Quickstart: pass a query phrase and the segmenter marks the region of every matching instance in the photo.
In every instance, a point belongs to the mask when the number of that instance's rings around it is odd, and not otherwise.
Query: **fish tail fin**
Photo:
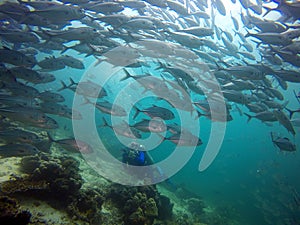
[[[264,17],[272,11],[274,9],[264,6],[263,7],[265,10],[266,8],[266,12],[261,16]]]
[[[95,68],[97,66],[104,61],[106,60],[104,59],[102,59],[98,57],[95,55],[93,55],[97,60],[94,65]]]
[[[197,114],[195,118],[195,120],[201,118],[199,117],[206,115],[202,113],[197,110],[195,110]]]
[[[129,31],[127,31],[128,36],[134,40],[135,39],[131,32]],[[130,43],[126,43],[128,44],[129,47],[130,45]]]
[[[274,136],[273,132],[270,132],[270,134],[272,142],[274,142]]]
[[[163,80],[164,81],[166,82],[167,81],[163,75],[164,74],[160,74],[160,76]]]
[[[141,111],[139,108],[133,105],[133,107],[136,111],[133,117],[133,119],[135,119]]]
[[[239,42],[239,49],[243,46],[241,42],[239,40],[238,44]]]
[[[159,133],[156,134],[162,139],[162,141],[166,140],[166,137],[162,135]]]
[[[256,43],[256,48],[257,48],[263,43],[258,41],[252,40],[252,42]]]
[[[158,61],[159,66],[156,68],[154,69],[156,70],[165,68],[164,64],[162,62]]]
[[[246,28],[247,35],[246,33],[245,38],[250,37],[252,35]]]
[[[70,85],[68,86],[77,85],[79,84],[77,83],[76,83],[70,76],[69,81],[70,79]]]
[[[296,91],[294,89],[293,92],[295,96],[295,97],[300,105],[300,98],[299,100],[300,96],[300,93],[297,95]]]
[[[59,53],[62,54],[66,52],[66,51],[70,49],[70,47],[63,45],[63,50]]]
[[[111,129],[111,127],[108,123],[104,117],[102,117],[103,125],[100,125],[100,127],[110,127]]]
[[[289,101],[287,99],[286,101],[282,103],[281,108],[281,109],[286,108],[287,104],[288,106]]]
[[[243,113],[248,117],[247,122],[247,123],[251,122],[249,121],[254,117],[246,113]]]
[[[88,54],[85,54],[84,58],[85,56],[85,58],[90,56],[94,53],[86,53]]]
[[[287,108],[288,107],[284,107],[289,113],[289,118],[292,119],[292,117],[295,112],[295,111],[292,110]]]
[[[125,72],[126,76],[125,77],[120,79],[120,81],[122,81],[126,80],[131,77],[133,78],[133,76],[125,69],[122,70]]]
[[[62,87],[57,90],[57,91],[61,91],[65,89],[68,89],[68,87],[61,79],[60,83],[61,81]]]
[[[249,63],[244,59],[242,59],[242,62],[247,65],[249,65]]]
[[[233,29],[234,35],[234,36],[238,35],[238,31],[234,30]]]
[[[89,99],[84,96],[83,95],[84,99],[84,102],[80,105],[93,104],[95,103],[92,103]]]
[[[49,132],[47,132],[47,136],[50,142],[56,142],[52,137]]]

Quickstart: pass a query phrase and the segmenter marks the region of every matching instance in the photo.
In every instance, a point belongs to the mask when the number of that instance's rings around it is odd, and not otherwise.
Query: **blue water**
[[[276,224],[284,224],[287,220],[298,218],[300,212],[293,199],[293,190],[300,191],[299,172],[300,167],[299,158],[299,152],[282,152],[271,142],[270,132],[274,132],[280,135],[286,135],[299,146],[299,141],[297,137],[290,137],[285,129],[277,122],[270,125],[265,124],[255,118],[248,122],[246,117],[241,115],[236,111],[232,113],[233,121],[228,122],[224,139],[220,151],[215,160],[204,172],[198,172],[198,166],[210,135],[211,121],[205,118],[201,118],[197,121],[200,125],[200,136],[204,143],[202,146],[197,147],[192,157],[186,165],[176,174],[170,180],[178,187],[183,187],[201,197],[207,205],[224,211],[228,211],[227,217],[237,220],[239,224],[272,224],[272,221],[277,220]],[[165,141],[149,153],[156,162],[160,161],[168,157],[175,149],[175,145],[171,142]],[[121,153],[120,149],[123,147],[117,140],[109,142],[108,147],[116,158],[121,158]],[[298,104],[291,91],[298,86],[290,84],[290,88],[285,93],[285,99],[290,99],[289,108],[296,108]],[[139,104],[143,109],[154,103],[170,108],[167,103],[159,102],[152,98],[140,100]],[[114,136],[113,131],[109,128],[102,128],[98,130],[100,135],[109,138]],[[175,119],[167,123],[176,123],[180,124],[177,114]],[[141,114],[137,117],[137,121],[143,118],[150,118]],[[99,122],[103,114],[96,113]],[[144,133],[143,139],[150,136]],[[243,107],[241,107],[243,111],[247,110]],[[109,119],[108,115],[103,116]],[[175,112],[177,109],[171,109]]]
[[[293,198],[293,190],[300,190],[299,170],[300,171],[299,151],[291,153],[287,152],[280,152],[278,148],[273,145],[270,136],[270,132],[276,132],[282,135],[288,135],[286,130],[277,122],[269,126],[253,118],[248,124],[247,118],[236,112],[232,112],[233,121],[227,123],[226,134],[219,153],[208,169],[202,172],[198,172],[198,166],[210,134],[211,121],[205,118],[200,118],[200,136],[204,144],[196,148],[192,158],[181,170],[170,179],[178,187],[183,187],[199,196],[207,205],[224,211],[228,210],[226,217],[231,218],[244,225],[261,224],[275,224],[271,221],[277,220],[276,224],[284,224],[291,218],[299,218],[299,207],[295,206]],[[109,128],[102,128],[97,131],[103,136],[111,140],[108,145],[112,155],[120,160],[123,146],[116,140],[112,139],[115,133]],[[170,155],[176,146],[172,143],[166,141],[149,153],[157,163]],[[72,77],[75,81],[79,81],[82,71],[71,68],[55,72],[57,80],[62,80],[68,83],[68,76]],[[285,93],[285,98],[289,100],[289,108],[298,108],[291,89],[298,87],[291,84],[289,89]],[[62,127],[66,127],[65,136],[72,136],[72,126],[71,121],[57,118]],[[66,104],[71,106],[73,93],[69,90],[60,91],[67,99]],[[143,99],[139,105],[147,107],[156,102],[151,99]],[[46,85],[47,89],[55,89],[60,86],[59,81]],[[102,124],[101,117],[111,118],[96,111],[96,117],[99,125]],[[298,133],[292,140],[296,142],[299,150]],[[141,113],[137,119],[149,118]],[[159,105],[171,108],[168,104],[160,102]],[[170,122],[181,123],[177,119]],[[147,134],[142,136],[147,139]],[[93,59],[87,58],[87,62]]]
[[[292,219],[299,218],[299,209],[295,204],[293,197],[293,190],[300,191],[299,171],[300,169],[299,152],[281,152],[271,141],[270,132],[274,132],[282,136],[287,136],[299,146],[298,134],[293,139],[282,126],[277,122],[267,125],[254,118],[248,123],[247,118],[234,111],[232,115],[234,120],[227,123],[225,136],[219,153],[208,169],[202,172],[198,172],[198,166],[210,135],[211,121],[204,117],[199,119],[200,129],[200,136],[204,144],[196,148],[193,156],[183,168],[170,179],[177,187],[182,187],[199,196],[209,206],[227,212],[226,217],[231,218],[241,224],[273,224],[274,219],[278,224],[283,224]],[[110,140],[106,146],[114,157],[121,159],[123,145],[116,139],[112,130],[106,127],[98,129],[99,135]],[[175,144],[165,141],[149,153],[156,162],[163,160],[169,156],[175,149]],[[169,104],[159,101],[154,98],[147,98],[141,100],[138,104],[142,109],[154,104],[171,109],[176,114],[176,118],[168,123],[180,123],[176,109],[172,109]],[[299,86],[290,84],[288,90],[284,91],[285,99],[289,100],[289,108],[297,108],[298,104],[291,91]],[[67,82],[69,81],[65,74],[70,74],[74,78],[80,79],[80,72],[72,69],[64,70],[64,76],[56,72],[56,76]],[[110,116],[100,113],[96,110],[95,119],[102,125],[101,117],[105,117],[110,122]],[[118,93],[118,89],[111,86],[109,99],[113,100],[113,95]],[[73,99],[70,90],[63,90],[64,96],[69,96],[69,105]],[[149,117],[140,113],[136,120]],[[145,68],[148,72],[157,73],[154,69]],[[120,71],[116,79],[125,76]],[[148,138],[149,134],[143,134],[143,138]],[[122,87],[122,83],[117,83],[118,87]],[[130,115],[135,114],[132,109]],[[241,107],[244,112],[247,108]],[[134,122],[129,118],[130,123]],[[139,69],[136,74],[140,73]]]
[[[193,155],[183,168],[169,179],[175,188],[188,190],[202,199],[205,205],[213,209],[229,221],[235,221],[235,224],[248,225],[270,225],[299,224],[300,218],[300,205],[295,202],[295,193],[300,193],[300,158],[299,153],[300,147],[299,128],[295,127],[296,133],[295,137],[289,134],[285,128],[277,122],[266,124],[254,118],[247,122],[247,117],[239,114],[235,107],[235,103],[231,103],[232,107],[231,114],[234,120],[227,122],[225,135],[219,152],[212,164],[205,170],[200,172],[198,167],[210,137],[219,134],[211,133],[212,121],[204,117],[194,120],[195,114],[188,115],[191,122],[185,128],[192,131],[196,124],[200,126],[199,136],[204,144],[196,147]],[[69,85],[70,78],[79,83],[84,75],[88,75],[91,81],[101,79],[105,71],[94,71],[90,74],[96,61],[93,56],[85,57],[72,50],[68,50],[67,54],[83,60],[86,70],[81,70],[70,68],[52,72],[56,78],[55,82],[35,86],[39,91],[50,90],[56,92],[61,86],[61,81]],[[153,93],[150,97],[141,95],[142,91],[128,88],[128,94],[140,94],[137,106],[142,109],[155,105],[170,109],[175,115],[175,119],[165,122],[169,124],[176,124],[180,125],[184,124],[180,119],[180,110],[173,108],[165,101],[157,99]],[[98,127],[97,131],[111,155],[122,162],[122,150],[125,146],[119,141],[111,128],[107,127]],[[125,76],[125,72],[121,69],[113,74],[104,87],[108,91],[108,96],[102,99],[107,101],[112,102],[118,97],[121,90],[131,83],[137,82],[130,78],[124,81],[119,80]],[[180,151],[181,147],[177,149],[175,144],[165,140],[149,152],[155,163],[165,160],[175,151]],[[287,137],[296,144],[297,152],[282,152],[272,142],[270,134],[272,132],[281,137]],[[148,65],[139,68],[129,69],[132,76],[149,73],[159,78],[162,72],[157,69],[157,60],[153,61],[147,61]],[[285,92],[278,86],[278,90],[284,94],[285,100],[289,101],[288,107],[297,110],[300,106],[294,97],[293,90],[299,91],[299,84],[288,83],[289,87]],[[63,134],[65,138],[73,136],[73,125],[71,120],[55,116],[51,116],[56,119],[60,126],[59,130],[50,132]],[[141,112],[136,119],[131,119],[135,112],[129,100],[127,105],[130,109],[128,118],[123,118],[131,125],[143,119],[150,119]],[[107,120],[108,124],[112,124],[112,117],[95,110],[94,116],[97,126],[103,125],[102,117]],[[71,108],[73,104],[74,92],[66,89],[59,92],[67,99],[64,103]],[[230,20],[224,20],[217,16],[218,27],[226,27],[228,31],[233,27]],[[204,99],[204,96],[198,96],[192,93],[193,101]],[[38,62],[48,55],[41,53],[37,57]],[[151,134],[143,133],[141,139],[151,138]],[[246,107],[238,105],[243,112],[248,112]],[[121,101],[126,105],[126,96],[121,96]],[[239,13],[239,9],[235,9],[234,13],[236,17]],[[55,52],[52,56],[59,56],[60,52]],[[166,181],[159,184],[165,187]],[[156,140],[160,139],[158,135],[154,135]],[[224,221],[224,224],[231,224],[231,222]],[[76,42],[71,42],[67,44],[72,45]],[[257,52],[253,54],[259,58]],[[294,118],[300,116],[295,113]],[[168,187],[175,193],[177,191]],[[185,154],[184,149],[181,154]]]

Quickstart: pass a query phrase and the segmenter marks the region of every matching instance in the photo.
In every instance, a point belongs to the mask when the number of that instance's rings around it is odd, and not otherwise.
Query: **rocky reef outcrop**
[[[30,212],[24,210],[20,210],[16,199],[11,198],[7,196],[0,196],[0,224],[7,225],[25,225],[29,224],[31,216]]]
[[[155,186],[132,187],[128,187],[119,185],[112,185],[108,194],[107,197],[117,204],[119,208],[123,211],[124,216],[123,220],[125,225],[138,225],[153,224],[154,221],[158,221],[161,219],[170,219],[172,216],[172,212],[173,204],[171,204],[167,197],[159,194]]]

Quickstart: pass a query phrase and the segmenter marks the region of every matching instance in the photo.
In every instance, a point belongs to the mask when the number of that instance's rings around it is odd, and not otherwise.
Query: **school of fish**
[[[167,136],[161,139],[183,146],[194,144],[201,145],[202,139],[173,121],[176,117],[176,110],[188,111],[195,121],[202,117],[221,122],[235,120],[230,113],[237,109],[249,121],[257,119],[265,123],[280,123],[291,135],[296,136],[295,126],[299,126],[299,120],[292,118],[300,109],[289,109],[289,99],[284,99],[283,91],[288,90],[289,83],[300,83],[300,24],[300,3],[296,1],[273,0],[252,2],[248,0],[230,0],[234,4],[241,4],[241,10],[238,18],[224,6],[226,0],[164,0],[117,0],[113,1],[71,0],[49,1],[19,1],[3,2],[0,6],[0,36],[1,40],[0,57],[0,86],[0,138],[3,144],[0,148],[0,155],[5,157],[30,155],[42,150],[46,143],[56,143],[68,151],[86,153],[93,151],[88,143],[70,137],[56,141],[49,133],[53,130],[61,129],[60,124],[52,115],[62,118],[80,120],[84,116],[74,110],[70,104],[63,104],[66,100],[61,91],[69,90],[83,96],[86,104],[93,106],[101,113],[103,120],[99,122],[99,129],[110,126],[117,134],[134,139],[142,138],[144,133],[151,132],[159,133],[168,131]],[[109,99],[110,92],[119,90],[108,90],[90,79],[83,82],[74,82],[77,78],[67,75],[70,82],[62,81],[54,72],[61,70],[76,69],[83,72],[86,68],[85,61],[89,58],[94,58],[97,64],[105,62],[122,67],[122,76],[119,80],[120,84],[133,81],[139,84],[140,88],[155,95],[152,106],[144,107],[140,104],[133,106],[135,112],[133,117],[134,123],[124,122],[116,126],[111,126],[105,118],[107,115],[123,117],[129,114],[123,107],[112,103]],[[297,147],[287,138],[275,137],[272,132],[271,141],[283,151],[295,151]],[[217,26],[216,17],[231,20],[232,28]],[[274,11],[280,12],[280,17],[276,21],[265,18]],[[60,87],[55,90],[48,90],[45,85],[57,81]],[[225,99],[225,114],[220,107],[219,102]],[[44,137],[37,135],[35,131],[45,131]],[[158,97],[163,95],[168,97],[164,99]],[[84,61],[78,58],[85,56]]]

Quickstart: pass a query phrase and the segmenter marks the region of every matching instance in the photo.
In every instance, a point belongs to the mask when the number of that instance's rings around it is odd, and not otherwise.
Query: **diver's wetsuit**
[[[153,160],[150,155],[146,152],[133,149],[126,147],[127,148],[123,149],[122,162],[128,165],[137,166],[143,166],[152,165],[154,164]],[[146,177],[147,177],[152,180],[153,183],[156,183],[156,181],[165,176],[163,172],[160,167],[157,166],[156,169],[157,170],[149,169],[149,171],[145,173],[142,172],[145,170],[140,170],[141,174],[137,173],[134,174],[136,175],[142,179]],[[166,179],[166,183],[173,189],[176,190],[176,186],[168,179]]]
[[[127,148],[123,150],[122,161],[122,162],[130,165],[139,166],[144,166],[146,162],[145,157],[145,152],[131,149]]]

